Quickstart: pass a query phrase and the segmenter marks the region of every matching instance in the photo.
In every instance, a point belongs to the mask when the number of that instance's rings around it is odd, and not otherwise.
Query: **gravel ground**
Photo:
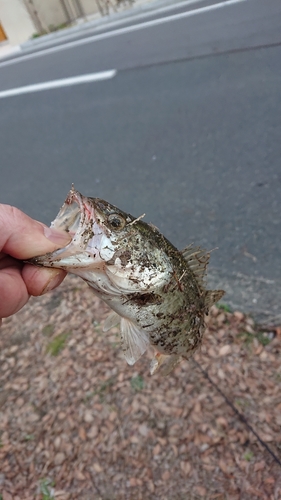
[[[192,360],[182,362],[168,378],[149,374],[149,359],[146,355],[133,367],[129,367],[123,358],[118,339],[118,330],[114,329],[104,335],[101,324],[109,312],[82,281],[69,276],[59,289],[41,298],[31,299],[28,305],[16,315],[3,321],[0,338],[0,499],[5,500],[66,500],[70,499],[89,500],[191,500],[199,499],[232,500],[281,500],[281,390],[281,368],[280,363],[281,327],[259,329],[250,318],[237,311],[233,313],[213,307],[207,323],[207,329],[202,348],[195,356],[196,360],[251,425],[264,444],[246,426]],[[274,456],[265,447],[272,449]]]

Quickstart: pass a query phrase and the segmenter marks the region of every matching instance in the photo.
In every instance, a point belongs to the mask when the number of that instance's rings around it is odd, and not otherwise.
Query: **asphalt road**
[[[281,145],[281,3],[276,0],[247,0],[212,10],[203,10],[195,15],[179,17],[160,24],[107,35],[103,27],[104,38],[85,37],[81,32],[80,45],[60,45],[13,60],[0,62],[0,90],[104,70],[117,69],[117,76],[110,80],[72,86],[0,99],[1,202],[15,205],[34,217],[48,223],[54,218],[72,182],[83,194],[102,197],[136,216],[145,212],[147,221],[153,222],[179,248],[193,242],[209,249],[219,247],[212,255],[209,284],[226,289],[225,303],[253,313],[258,320],[281,323],[281,279],[280,251],[281,173],[280,161]],[[157,19],[157,13],[153,13],[151,19]],[[123,27],[130,25],[127,18]]]

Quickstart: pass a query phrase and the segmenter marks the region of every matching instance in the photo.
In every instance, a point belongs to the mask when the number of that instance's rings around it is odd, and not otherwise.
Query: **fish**
[[[133,365],[149,349],[153,355],[149,373],[154,374],[159,370],[164,375],[168,375],[182,359],[187,359],[201,346],[205,325],[205,318],[211,306],[217,302],[224,294],[224,290],[207,290],[205,280],[206,270],[211,254],[192,244],[180,251],[154,226],[142,220],[143,216],[136,218],[102,199],[83,196],[72,186],[63,205],[50,227],[68,232],[71,240],[66,246],[50,253],[32,258],[28,261],[35,265],[63,269],[82,278],[96,295],[108,305],[111,311],[102,328],[106,332],[116,325],[120,325],[120,335],[123,354],[128,364]]]

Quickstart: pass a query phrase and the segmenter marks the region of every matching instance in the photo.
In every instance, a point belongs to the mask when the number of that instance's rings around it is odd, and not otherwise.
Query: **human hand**
[[[39,222],[31,218],[16,208],[8,205],[0,204],[0,318],[7,317],[15,313],[25,305],[31,295],[38,296],[43,294],[53,289],[61,283],[67,273],[59,269],[39,268],[22,262],[22,261],[38,255],[47,253],[64,246],[70,241],[70,237],[65,232],[51,229]]]

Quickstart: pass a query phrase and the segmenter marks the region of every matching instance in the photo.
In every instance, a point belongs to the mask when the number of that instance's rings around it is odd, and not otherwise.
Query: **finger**
[[[0,318],[7,317],[15,313],[21,309],[29,299],[29,294],[26,286],[22,278],[20,268],[16,267],[11,267],[1,270],[0,275],[0,295],[1,299],[0,304]]]
[[[48,228],[41,223],[34,220],[16,208],[8,205],[0,204],[0,250],[18,259],[26,259],[46,253],[51,252],[60,247],[66,246],[69,242],[71,238],[66,232]]]
[[[20,269],[23,267],[23,263],[20,261],[11,257],[10,256],[5,254],[1,255],[1,252],[0,254],[0,270],[10,267],[15,267],[19,269]]]
[[[22,270],[22,277],[24,281],[29,294],[35,296],[42,295],[55,288],[62,282],[66,275],[65,271],[57,269],[45,268],[38,268],[32,265],[26,264]]]

